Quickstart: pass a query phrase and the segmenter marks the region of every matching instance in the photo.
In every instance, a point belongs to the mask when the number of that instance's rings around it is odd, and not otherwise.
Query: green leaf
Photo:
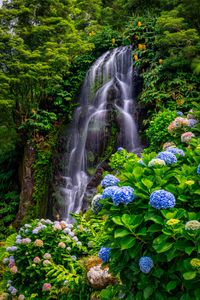
[[[196,276],[196,272],[192,271],[190,271],[185,273],[184,272],[183,276],[185,280],[191,280],[195,278]]]
[[[144,290],[143,295],[144,295],[144,299],[149,299],[149,298],[153,293],[153,288],[151,286],[147,286]]]
[[[144,216],[145,221],[151,220],[152,221],[157,224],[159,224],[163,225],[163,218],[160,216],[154,215],[152,214],[148,214]]]
[[[161,210],[162,215],[167,219],[172,219],[176,217],[177,213],[177,211],[171,212],[163,210]]]
[[[150,190],[153,185],[153,182],[150,180],[145,178],[141,180],[144,185]]]
[[[178,282],[176,281],[171,281],[167,284],[166,289],[168,292],[174,289],[178,284]]]
[[[153,245],[153,247],[156,251],[158,253],[162,253],[167,251],[175,244],[173,243],[166,243],[164,242],[160,244]]]
[[[115,224],[119,225],[123,225],[122,220],[121,222],[121,217],[120,216],[116,216],[112,218],[112,220]]]
[[[120,245],[122,250],[128,249],[132,247],[134,247],[132,246],[136,243],[136,239],[130,236],[127,236],[120,239]]]
[[[131,224],[131,216],[127,214],[123,214],[121,220],[122,218],[123,223],[127,226],[129,227]]]
[[[125,229],[116,229],[114,235],[115,238],[123,237],[128,235],[132,233],[131,232]]]

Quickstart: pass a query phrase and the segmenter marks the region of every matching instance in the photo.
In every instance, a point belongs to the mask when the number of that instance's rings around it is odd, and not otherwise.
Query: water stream
[[[105,150],[108,144],[112,126],[117,127],[118,132],[116,146],[123,147],[129,151],[137,152],[140,146],[135,118],[136,111],[135,107],[134,74],[131,46],[117,48],[102,55],[91,67],[87,73],[82,89],[80,97],[80,105],[75,111],[72,125],[70,128],[68,136],[67,153],[64,158],[65,172],[62,178],[62,184],[59,188],[58,192],[59,196],[59,203],[62,209],[62,219],[69,219],[70,212],[74,212],[78,213],[82,208],[84,195],[90,178],[87,171],[89,166],[96,167],[99,162],[98,159]]]

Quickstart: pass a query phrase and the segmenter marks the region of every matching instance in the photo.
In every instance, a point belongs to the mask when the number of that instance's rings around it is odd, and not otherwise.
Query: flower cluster
[[[183,112],[179,111],[176,112],[177,116],[182,116],[183,114]]]
[[[122,147],[120,147],[116,150],[119,151],[123,151],[125,149]]]
[[[167,225],[172,226],[173,226],[179,223],[181,221],[177,219],[169,219],[166,223]]]
[[[92,210],[94,214],[98,214],[101,210],[102,208],[102,204],[99,202],[102,198],[101,194],[98,194],[94,196],[91,203]]]
[[[97,289],[101,289],[105,287],[110,283],[112,283],[113,277],[112,279],[112,275],[109,273],[109,269],[108,267],[104,268],[99,264],[99,265],[94,266],[88,270],[90,271],[87,272],[87,277],[89,282],[93,288]]]
[[[156,166],[162,166],[166,165],[165,161],[161,159],[157,158],[156,159],[152,159],[148,164],[149,167]]]
[[[110,253],[111,249],[110,248],[102,247],[101,248],[98,254],[99,258],[103,261],[103,263],[109,262],[108,261],[110,257]]]
[[[171,142],[167,142],[163,144],[163,150],[165,150],[170,147],[176,147],[175,143]]]
[[[165,150],[168,152],[170,152],[175,155],[185,156],[185,154],[183,150],[178,148],[172,147],[170,147]]]
[[[188,121],[189,125],[188,123],[189,127],[194,127],[198,122],[198,120],[194,119],[189,119]]]
[[[43,247],[43,243],[44,244],[42,240],[40,239],[36,239],[34,243],[35,246],[39,247]]]
[[[182,134],[181,137],[181,141],[185,143],[191,142],[190,141],[191,139],[195,137],[195,135],[191,132],[186,132]]]
[[[200,163],[197,168],[197,174],[200,175]]]
[[[109,187],[104,190],[102,194],[102,198],[111,198],[115,206],[117,206],[121,203],[123,204],[127,204],[133,201],[136,197],[137,196],[133,194],[134,190],[132,187],[128,186],[119,187],[113,186],[115,187]]]
[[[151,258],[147,256],[142,256],[144,257],[141,257],[139,261],[139,265],[141,272],[142,272],[146,274],[150,272],[154,265],[153,260]]]
[[[199,230],[200,228],[200,222],[196,220],[192,220],[188,221],[185,225],[185,230]]]
[[[158,153],[157,158],[158,158],[165,161],[166,164],[168,165],[172,164],[177,163],[177,159],[175,155],[172,153],[167,151],[163,151],[163,152]]]
[[[196,258],[195,258],[191,260],[190,263],[193,267],[198,268],[200,268],[200,259]]]
[[[189,125],[188,119],[182,117],[178,117],[176,118],[170,123],[168,127],[168,131],[171,133],[175,131],[177,129],[179,129],[186,126],[190,126]]]
[[[51,287],[51,284],[49,283],[44,283],[42,287],[42,290],[45,291],[50,291]]]
[[[108,175],[107,174],[101,182],[101,186],[104,188],[111,186],[115,186],[121,181],[113,175],[109,174]]]
[[[158,209],[162,209],[173,208],[175,206],[176,202],[175,198],[173,194],[167,191],[163,190],[156,190],[158,191],[154,191],[150,196],[150,205],[154,208]]]

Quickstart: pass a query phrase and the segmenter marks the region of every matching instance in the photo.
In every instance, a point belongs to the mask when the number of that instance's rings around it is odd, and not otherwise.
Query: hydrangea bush
[[[116,276],[120,277],[121,284],[113,287],[108,287],[101,292],[102,299],[110,299],[111,289],[117,299],[154,299],[161,300],[191,299],[198,300],[200,296],[200,288],[198,284],[200,277],[200,262],[199,252],[200,232],[199,175],[200,147],[199,140],[193,140],[189,148],[182,144],[179,136],[180,145],[168,144],[165,152],[143,154],[142,158],[127,159],[120,167],[114,169],[120,179],[120,186],[105,188],[102,192],[102,198],[101,202],[103,207],[99,214],[108,216],[105,227],[108,237],[99,253],[104,252],[102,249],[109,249],[109,257],[105,256],[111,272]],[[133,188],[134,200],[130,201],[123,200],[116,203],[114,199],[122,186],[128,186]],[[116,158],[120,154],[116,153],[111,160],[117,165]],[[140,159],[144,162],[143,166],[139,163]],[[160,164],[161,158],[165,162]]]
[[[34,221],[30,224],[25,224],[14,237],[13,245],[6,248],[6,253],[3,262],[7,269],[5,276],[9,279],[7,283],[7,292],[12,296],[16,296],[20,299],[77,299],[81,294],[84,299],[88,299],[91,292],[91,288],[87,282],[83,280],[85,273],[81,260],[89,253],[96,252],[99,247],[99,243],[95,249],[95,235],[100,232],[102,226],[100,221],[94,224],[94,218],[92,219],[93,223],[87,222],[83,217],[77,216],[77,221],[74,225],[63,221],[52,221],[43,219]]]

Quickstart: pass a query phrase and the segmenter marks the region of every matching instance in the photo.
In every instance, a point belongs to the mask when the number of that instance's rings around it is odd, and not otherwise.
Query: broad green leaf
[[[151,189],[152,185],[153,187],[153,182],[150,180],[145,178],[141,180],[144,185],[149,189]]]
[[[122,250],[128,249],[132,247],[134,247],[132,246],[136,243],[136,239],[135,238],[130,236],[127,236],[120,239],[120,245]]]
[[[143,295],[144,295],[144,299],[149,299],[149,298],[153,293],[153,288],[151,286],[147,286],[144,290]]]
[[[145,221],[150,220],[154,222],[154,223],[161,224],[163,225],[163,221],[162,217],[156,215],[150,214],[148,216],[148,214],[144,217]]]
[[[131,232],[125,229],[116,229],[114,235],[115,238],[123,237],[128,235],[132,233]]]
[[[127,214],[123,214],[121,220],[122,218],[122,221],[125,225],[129,227],[131,224],[131,216]]]
[[[168,292],[174,289],[178,284],[178,282],[176,281],[171,281],[167,284],[166,289]]]
[[[153,247],[156,251],[158,253],[162,253],[167,251],[175,244],[173,243],[168,243],[162,242],[164,243],[158,244],[153,245]]]
[[[184,272],[183,276],[185,280],[191,280],[195,278],[196,276],[196,272],[194,271],[190,271],[185,273]]]
[[[177,213],[177,211],[171,212],[163,210],[161,210],[162,215],[167,219],[171,219],[176,217]]]
[[[120,216],[116,216],[112,218],[112,220],[115,224],[119,225],[123,225],[123,221],[122,223],[121,218]]]

